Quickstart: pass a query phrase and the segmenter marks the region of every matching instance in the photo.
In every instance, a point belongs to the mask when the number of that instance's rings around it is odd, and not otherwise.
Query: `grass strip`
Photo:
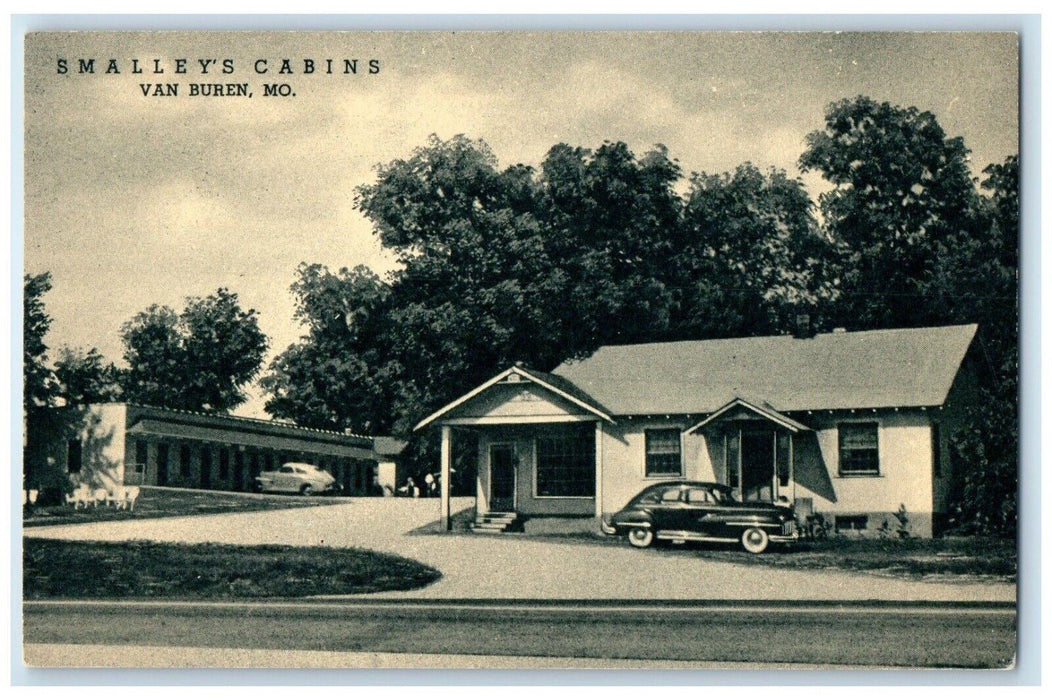
[[[803,541],[787,547],[773,546],[762,555],[749,554],[732,545],[689,543],[682,545],[661,545],[658,550],[669,556],[692,556],[735,564],[767,566],[781,569],[834,570],[876,573],[909,580],[938,577],[950,579],[989,578],[1005,582],[1015,582],[1017,574],[1016,542],[1009,539],[977,536],[927,539],[868,539],[834,538],[811,542]],[[569,532],[564,534],[541,534],[534,537],[541,539],[628,547],[627,541],[590,532]]]
[[[116,599],[221,599],[286,598],[409,590],[425,587],[442,577],[439,571],[414,560],[367,550],[320,547],[296,547],[275,545],[241,546],[215,544],[177,544],[137,541],[115,543],[67,541],[25,538],[23,561],[23,598],[28,601],[61,598]]]
[[[156,518],[287,509],[303,507],[334,505],[347,500],[338,498],[273,495],[165,488],[144,486],[133,511],[124,508],[120,510],[102,505],[77,509],[72,505],[35,506],[23,508],[23,527]]]

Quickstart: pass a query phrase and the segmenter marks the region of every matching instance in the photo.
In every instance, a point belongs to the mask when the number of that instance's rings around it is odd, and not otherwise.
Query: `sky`
[[[110,360],[121,361],[120,326],[155,302],[181,309],[186,299],[227,287],[258,312],[261,329],[272,339],[268,360],[301,337],[289,288],[300,262],[321,263],[334,269],[364,264],[383,274],[395,266],[354,204],[355,187],[374,181],[376,165],[409,155],[433,133],[444,139],[460,133],[487,141],[502,165],[538,164],[556,142],[594,148],[606,141],[624,141],[639,155],[662,143],[686,172],[725,172],[746,161],[796,175],[807,132],[820,129],[829,102],[858,95],[933,112],[948,135],[964,137],[975,172],[1018,151],[1018,43],[1015,34],[999,33],[369,33],[86,33],[39,34],[26,36],[25,115],[25,272],[51,271],[54,287],[44,300],[52,320],[48,346],[96,347]],[[190,97],[192,83],[246,84],[253,97]],[[262,416],[263,397],[255,390],[238,414]],[[264,97],[264,85],[285,83],[294,96]],[[177,96],[153,97],[155,83],[179,83]],[[814,195],[825,187],[819,176],[808,174],[803,179]],[[95,59],[94,73],[79,72],[79,60]],[[357,60],[357,74],[343,73],[344,60]],[[282,59],[290,59],[291,74],[279,74]],[[177,74],[177,59],[186,59],[186,73]]]

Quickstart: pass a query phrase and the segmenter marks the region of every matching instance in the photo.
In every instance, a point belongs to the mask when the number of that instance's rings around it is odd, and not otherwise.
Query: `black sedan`
[[[798,537],[793,510],[789,505],[760,502],[743,503],[734,499],[730,487],[718,483],[687,481],[674,481],[648,486],[601,526],[606,535],[627,535],[631,546],[647,548],[657,540],[739,543],[746,551],[757,554],[765,551],[770,543],[794,542]]]

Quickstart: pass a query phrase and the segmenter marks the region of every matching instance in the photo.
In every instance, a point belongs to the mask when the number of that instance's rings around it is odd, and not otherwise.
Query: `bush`
[[[954,470],[958,481],[951,511],[950,531],[959,534],[979,534],[1011,537],[1015,535],[1017,518],[1018,458],[1018,426],[1016,405],[1012,396],[1010,400],[999,400],[988,391],[984,391],[981,399],[968,413],[965,426],[951,438],[951,452],[957,464],[963,468]]]

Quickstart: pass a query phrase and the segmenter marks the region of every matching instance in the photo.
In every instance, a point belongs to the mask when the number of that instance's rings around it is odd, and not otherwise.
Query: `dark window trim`
[[[882,477],[880,453],[880,425],[878,421],[846,421],[837,423],[838,469],[838,476],[846,478],[861,477]],[[876,454],[876,466],[874,470],[844,470],[844,452],[842,437],[842,429],[847,426],[857,427],[862,426],[872,426],[875,432],[876,445],[873,449]]]
[[[683,454],[683,440],[682,431],[679,427],[654,426],[643,429],[644,437],[644,478],[652,479],[673,477],[677,476],[682,477],[684,473]],[[662,432],[675,433],[677,440],[677,451],[676,455],[678,466],[676,471],[656,471],[651,468],[651,451],[650,447],[651,433]],[[653,453],[668,455],[673,453]]]
[[[561,433],[542,434],[533,437],[533,498],[538,500],[553,499],[596,499],[596,489],[595,457],[597,448],[594,430],[589,423],[589,428]],[[579,465],[560,464],[552,467],[555,475],[542,477],[542,473],[545,469],[542,465],[541,444],[546,441],[554,442],[578,440],[588,443],[589,448],[582,451],[564,449],[556,454],[561,458],[570,457],[583,458]],[[582,487],[582,493],[541,493],[549,478],[552,483],[571,484]],[[577,468],[581,471],[568,480],[567,475]]]

